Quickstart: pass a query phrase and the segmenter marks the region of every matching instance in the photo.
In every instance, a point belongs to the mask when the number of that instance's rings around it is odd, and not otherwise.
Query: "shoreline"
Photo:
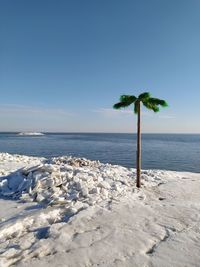
[[[23,137],[13,134],[1,135],[0,142],[0,149],[2,152],[6,152],[32,156],[45,157],[49,158],[66,155],[71,155],[79,157],[85,157],[92,160],[101,160],[101,162],[122,165],[130,168],[136,166],[136,135],[116,134],[117,135],[109,134],[47,134],[41,137],[39,136],[36,138],[28,136]],[[199,135],[148,135],[143,135],[142,144],[142,168],[147,170],[150,169],[158,169],[176,171],[184,171],[200,173],[198,154],[199,153],[198,148],[200,141]]]
[[[6,182],[4,181],[4,191],[0,190],[0,215],[1,219],[0,226],[0,265],[5,267],[13,265],[23,267],[27,266],[34,267],[60,266],[64,267],[91,266],[112,267],[117,266],[144,266],[153,267],[164,266],[168,267],[198,266],[200,259],[200,175],[196,173],[155,170],[143,170],[142,175],[143,186],[139,191],[135,186],[135,169],[128,169],[121,166],[101,163],[97,161],[82,160],[77,158],[63,157],[54,158],[46,162],[44,158],[31,157],[4,153],[0,153],[0,181],[7,179],[10,199],[6,199],[2,196],[6,192]],[[40,194],[40,197],[34,199],[35,193]],[[39,184],[33,183],[37,177]],[[52,187],[54,191],[54,197],[52,197]],[[31,180],[31,186],[26,182]]]
[[[79,158],[80,157],[70,156],[72,155],[67,155],[52,157],[37,156],[33,155],[28,155],[16,153],[2,152],[0,152],[0,165],[1,163],[1,158],[3,154],[6,155],[6,154],[9,155],[19,157],[26,157],[34,160],[33,161],[33,162],[41,159],[41,160],[48,161],[52,159],[52,158],[69,157],[75,158]],[[155,171],[172,172],[194,174],[200,174],[200,170],[199,172],[183,170],[183,171],[168,169],[150,168],[142,168],[142,171],[150,171],[148,170]],[[123,165],[110,163],[108,161],[107,163],[101,162],[103,164],[107,164],[115,166],[120,166],[127,169],[131,169],[135,170],[136,169],[132,167],[128,167]],[[87,160],[92,161],[97,161],[99,160],[89,159],[87,157]],[[86,159],[85,157],[81,157],[81,159]],[[20,165],[23,166],[23,163]],[[1,164],[0,166],[1,168]]]

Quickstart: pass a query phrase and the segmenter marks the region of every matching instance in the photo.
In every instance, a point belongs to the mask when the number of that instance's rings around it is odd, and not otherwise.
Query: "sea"
[[[42,157],[48,158],[66,155],[69,156],[82,157],[94,160],[98,160],[104,163],[109,163],[135,168],[136,164],[136,134],[112,133],[46,133],[42,136],[22,136],[17,133],[4,133],[0,133],[0,152],[6,152],[10,153]],[[200,134],[142,134],[142,169],[155,169],[196,172],[200,174]]]

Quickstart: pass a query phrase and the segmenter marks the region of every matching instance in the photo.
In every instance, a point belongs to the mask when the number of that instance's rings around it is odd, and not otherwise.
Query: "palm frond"
[[[145,92],[141,94],[138,96],[138,100],[139,99],[142,101],[144,101],[150,98],[151,96],[149,92]]]
[[[147,109],[152,110],[155,112],[159,112],[159,108],[158,105],[152,103],[147,101],[146,101],[144,102],[143,103],[143,104]]]
[[[167,107],[168,105],[166,101],[161,99],[155,98],[149,98],[148,101],[149,102],[153,104],[162,106],[163,107]]]
[[[151,98],[149,98],[142,100],[143,105],[147,108],[154,111],[155,112],[159,112],[160,108],[159,110],[159,106],[165,107],[169,106],[168,105],[166,101],[161,99],[155,98],[149,97]]]
[[[121,95],[120,100],[120,102],[124,102],[129,103],[129,105],[135,102],[137,98],[133,95]]]
[[[113,105],[114,110],[115,109],[119,109],[128,107],[130,104],[125,102],[120,102]]]
[[[152,110],[152,104],[147,101],[144,101],[143,104],[146,108]]]
[[[154,106],[153,104],[152,109],[155,113],[160,111],[159,107],[155,105]]]

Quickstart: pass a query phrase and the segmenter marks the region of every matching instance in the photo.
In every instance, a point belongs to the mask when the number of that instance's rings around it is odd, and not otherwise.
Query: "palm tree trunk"
[[[137,178],[136,185],[139,189],[141,186],[141,178],[140,180],[141,172],[141,122],[140,124],[141,116],[141,110],[140,101],[138,104],[138,114],[137,131]]]

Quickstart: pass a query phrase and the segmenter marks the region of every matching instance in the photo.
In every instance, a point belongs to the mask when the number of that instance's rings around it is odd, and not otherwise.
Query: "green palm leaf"
[[[129,103],[129,105],[133,103],[134,103],[137,98],[135,96],[131,95],[123,95],[120,97],[120,101],[123,102]]]
[[[138,96],[138,98],[140,101],[144,101],[150,98],[151,96],[149,92],[145,92],[143,93]]]
[[[158,106],[154,105],[153,104],[152,109],[154,112],[159,112],[160,110]]]
[[[119,109],[128,107],[130,104],[125,102],[120,102],[113,105],[114,110],[115,109]]]
[[[159,108],[157,104],[156,106],[156,104],[149,101],[144,101],[143,104],[147,109],[152,110],[155,112],[159,112]]]
[[[148,101],[149,102],[153,104],[162,106],[163,107],[167,107],[168,105],[166,101],[161,99],[155,98],[149,98]]]
[[[146,108],[152,110],[152,105],[153,107],[152,103],[148,102],[149,101],[144,101],[143,104]]]
[[[120,102],[116,103],[113,107],[114,109],[118,109],[125,108],[132,104],[136,101],[137,98],[135,96],[131,95],[122,95],[120,98]]]

